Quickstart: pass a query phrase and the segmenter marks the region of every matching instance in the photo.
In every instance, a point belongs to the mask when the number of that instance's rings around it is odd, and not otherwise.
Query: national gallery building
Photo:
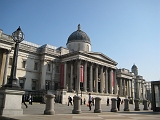
[[[93,97],[98,96],[102,98],[102,102],[106,102],[107,97],[116,97],[118,94],[121,97],[126,98],[125,97],[133,99],[137,98],[140,99],[146,99],[146,92],[145,81],[142,76],[138,76],[138,69],[136,65],[133,65],[130,71],[124,68],[119,70],[116,66],[118,63],[107,56],[100,52],[91,52],[91,41],[89,37],[85,32],[81,30],[80,25],[78,25],[78,29],[69,36],[65,47],[57,47],[50,45],[46,44],[41,46],[30,42],[24,41],[21,42],[19,48],[17,67],[17,71],[16,76],[18,79],[17,85],[18,83],[22,90],[24,90],[33,94],[40,93],[46,93],[46,91],[57,95],[58,102],[65,104],[68,99],[68,96],[81,95],[81,97],[88,99],[88,93],[91,93]],[[14,44],[15,44],[10,35],[5,34],[1,29],[0,31],[0,85],[4,85],[7,83],[7,79],[10,77],[10,73],[12,64],[14,49]]]

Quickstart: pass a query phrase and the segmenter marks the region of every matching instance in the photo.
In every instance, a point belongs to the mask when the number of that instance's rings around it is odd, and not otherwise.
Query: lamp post
[[[10,78],[8,80],[6,85],[4,85],[4,87],[13,88],[21,89],[20,88],[19,84],[18,86],[17,83],[18,79],[16,77],[17,63],[18,53],[19,47],[19,43],[23,41],[24,39],[24,35],[19,25],[19,28],[15,31],[12,33],[12,38],[15,42],[16,43],[15,46],[13,58],[12,68],[11,69]]]

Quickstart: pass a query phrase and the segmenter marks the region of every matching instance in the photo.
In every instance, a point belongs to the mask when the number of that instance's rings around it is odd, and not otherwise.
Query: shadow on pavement
[[[155,115],[160,114],[160,112],[146,111],[129,111],[127,112],[118,112],[116,113],[121,113],[125,114],[123,113],[128,114],[138,114],[143,115],[144,114],[151,115]]]
[[[0,115],[0,120],[20,120],[18,119],[12,118],[1,116]]]

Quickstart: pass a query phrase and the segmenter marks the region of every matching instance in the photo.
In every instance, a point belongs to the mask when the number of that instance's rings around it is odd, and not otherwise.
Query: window
[[[45,86],[46,90],[50,90],[51,84],[52,83],[48,80],[46,80]]]
[[[32,90],[37,90],[37,80],[33,79],[32,80]]]
[[[26,66],[26,61],[22,61],[22,68],[25,68]]]
[[[78,52],[80,49],[80,43],[78,43]]]
[[[35,62],[34,65],[34,70],[38,70],[38,62]]]
[[[57,90],[58,88],[58,83],[55,83],[54,86],[54,90]]]
[[[59,73],[59,66],[56,66],[56,72]]]
[[[47,64],[47,70],[50,71],[51,71],[51,65],[49,64]]]
[[[26,78],[19,78],[19,84],[22,90],[23,89],[24,89],[25,82]]]
[[[14,59],[10,57],[9,60],[9,65],[12,65],[13,60]]]
[[[89,53],[89,45],[87,45],[87,50]]]

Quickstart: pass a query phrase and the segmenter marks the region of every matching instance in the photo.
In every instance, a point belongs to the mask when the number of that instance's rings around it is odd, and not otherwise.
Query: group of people
[[[91,93],[89,93],[88,103],[87,106],[88,106],[90,111],[91,111],[91,106],[94,106],[94,99],[91,95]],[[117,108],[119,112],[120,110],[120,104],[123,104],[123,100],[121,100],[121,99],[118,94],[117,99]],[[68,107],[70,103],[72,106],[72,97],[70,96],[68,96]],[[106,103],[107,101],[107,106],[109,106],[109,98],[107,98],[107,100]],[[84,105],[86,104],[86,101],[85,97],[83,101]]]
[[[24,94],[22,96],[22,102],[26,107],[27,109],[28,107],[26,103],[25,103],[27,99],[28,99],[29,104],[32,105],[33,98],[31,94],[30,93],[28,97]]]

